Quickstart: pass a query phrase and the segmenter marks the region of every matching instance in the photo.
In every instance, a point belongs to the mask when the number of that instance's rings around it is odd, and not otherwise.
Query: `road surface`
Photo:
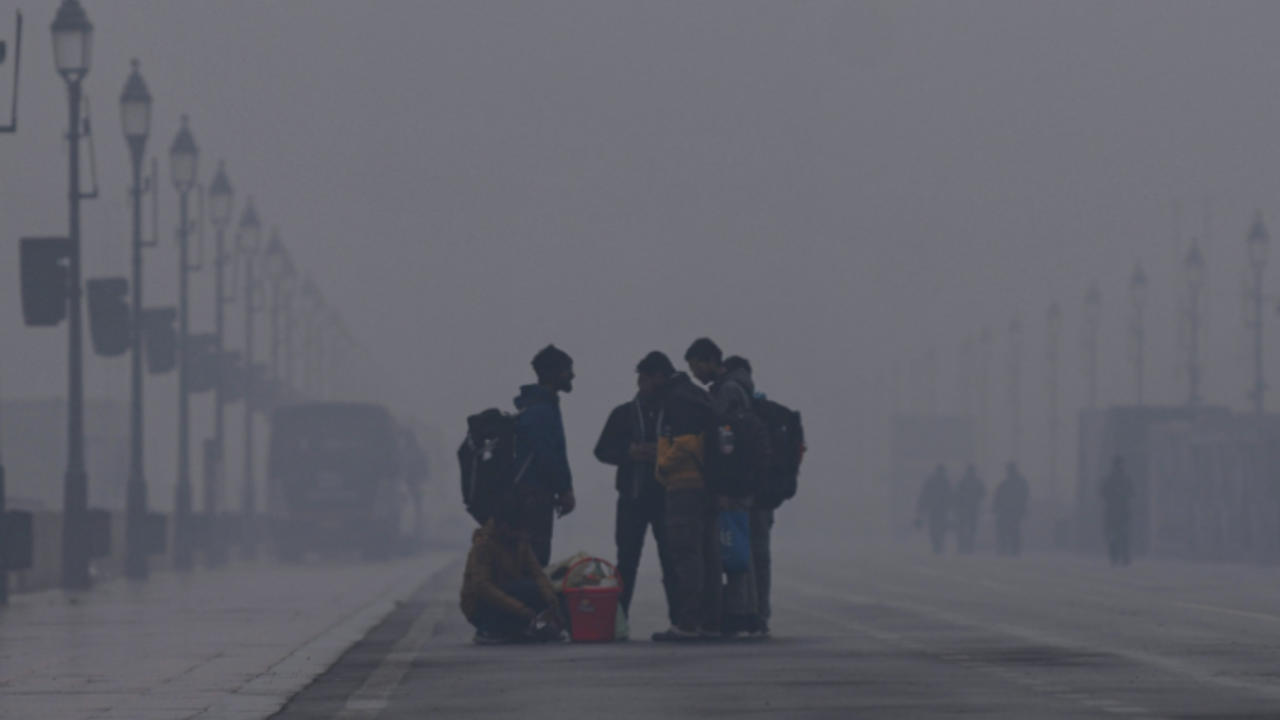
[[[773,640],[766,642],[671,646],[648,642],[663,613],[652,572],[641,579],[634,619],[637,641],[603,646],[475,647],[455,605],[461,570],[456,562],[435,576],[276,715],[283,720],[299,718],[819,718],[1280,718],[1280,569],[1255,567],[1195,565],[1150,561],[1117,571],[1097,559],[1035,554],[1014,560],[984,556],[936,558],[917,548],[850,548],[819,554],[779,549]]]

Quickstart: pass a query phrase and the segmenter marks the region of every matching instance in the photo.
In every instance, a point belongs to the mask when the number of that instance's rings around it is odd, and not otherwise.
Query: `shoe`
[[[703,635],[696,631],[686,630],[682,629],[677,626],[672,626],[668,630],[655,633],[651,637],[654,642],[691,642],[701,640]]]
[[[748,633],[748,638],[754,640],[765,640],[771,638],[771,633],[766,620],[760,619],[757,625],[752,631]]]

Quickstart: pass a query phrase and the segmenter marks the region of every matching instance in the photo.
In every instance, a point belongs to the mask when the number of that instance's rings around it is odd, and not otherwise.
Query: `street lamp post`
[[[1247,239],[1249,260],[1253,278],[1251,292],[1253,304],[1252,328],[1254,335],[1254,386],[1251,397],[1254,412],[1261,415],[1264,411],[1266,387],[1263,362],[1263,275],[1269,252],[1269,235],[1264,223],[1261,211],[1258,211]]]
[[[254,271],[261,238],[261,228],[253,198],[249,196],[239,222],[238,237],[238,248],[244,263],[245,283],[243,291],[244,321],[244,358],[245,380],[244,398],[243,485],[241,505],[242,510],[245,554],[252,556],[256,550],[255,524],[256,520],[256,487],[254,475],[254,396],[257,390],[253,376],[254,358],[254,315],[258,308],[256,304]]]
[[[55,64],[67,86],[69,101],[68,127],[69,161],[69,227],[70,255],[68,267],[69,333],[69,373],[67,426],[68,455],[64,483],[64,512],[62,534],[62,585],[69,589],[86,589],[90,584],[89,568],[90,554],[87,520],[88,484],[84,453],[83,390],[83,356],[81,299],[80,204],[81,198],[79,158],[82,82],[90,69],[93,27],[78,0],[63,0],[51,26]]]
[[[264,258],[267,274],[267,281],[270,287],[269,332],[269,369],[277,394],[282,386],[281,357],[282,336],[281,327],[282,289],[287,262],[286,253],[278,228],[273,227],[265,252]],[[272,399],[278,401],[279,397]]]
[[[1131,332],[1131,359],[1133,364],[1135,399],[1138,406],[1142,406],[1144,402],[1145,352],[1145,308],[1148,280],[1140,263],[1135,265],[1129,284],[1130,298],[1132,307]]]
[[[1091,409],[1096,407],[1098,379],[1098,338],[1100,326],[1101,296],[1098,284],[1094,280],[1086,293],[1084,301],[1084,360],[1087,390],[1087,407]]]
[[[212,477],[205,477],[204,496],[204,510],[208,519],[208,527],[213,528],[216,523],[219,500],[223,490],[223,481],[225,474],[225,405],[226,401],[225,356],[225,306],[227,302],[224,279],[226,259],[225,246],[225,231],[231,219],[233,202],[233,190],[225,171],[225,164],[220,161],[214,178],[209,187],[209,215],[216,234],[215,263],[215,348],[218,369],[214,403],[214,435],[212,467]],[[208,560],[212,564],[218,564],[224,560],[221,543],[216,540],[210,543]],[[220,534],[214,536],[220,539]]]
[[[1016,317],[1010,321],[1008,329],[1008,391],[1010,430],[1010,461],[1015,463],[1020,459],[1021,439],[1021,376],[1022,354],[1022,323],[1020,318]]]
[[[1199,352],[1201,319],[1200,314],[1201,297],[1204,287],[1206,275],[1206,264],[1197,242],[1193,242],[1184,261],[1184,270],[1188,293],[1187,313],[1188,341],[1187,347],[1188,357],[1188,405],[1197,406],[1201,404],[1200,384],[1202,379]]]
[[[143,299],[142,295],[143,251],[141,208],[144,189],[142,181],[142,163],[151,123],[152,98],[140,73],[138,60],[134,60],[120,100],[121,120],[130,153],[132,176],[131,200],[132,208],[132,323],[131,354],[130,441],[130,460],[126,507],[126,547],[125,570],[127,576],[134,579],[146,579],[149,570],[144,528],[147,511],[147,490],[145,478],[143,382]]]
[[[1051,499],[1056,507],[1058,503],[1058,440],[1060,432],[1059,400],[1060,356],[1060,348],[1062,321],[1061,306],[1055,301],[1050,304],[1047,314],[1047,336],[1046,355],[1048,402],[1049,416],[1048,422],[1049,438],[1049,480],[1051,492]]]
[[[198,172],[198,148],[190,131],[188,117],[183,114],[181,127],[170,148],[170,168],[172,180],[180,199],[180,215],[178,232],[179,248],[179,343],[178,385],[179,405],[178,430],[178,476],[175,513],[175,566],[181,570],[189,569],[192,563],[193,543],[191,523],[191,501],[189,436],[190,432],[189,353],[189,276],[191,269],[189,258],[189,193],[194,188]]]

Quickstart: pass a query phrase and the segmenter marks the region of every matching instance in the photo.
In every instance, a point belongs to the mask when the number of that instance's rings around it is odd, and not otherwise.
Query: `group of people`
[[[969,465],[961,479],[953,485],[949,482],[945,466],[939,465],[923,484],[916,505],[916,528],[927,524],[933,551],[940,554],[944,551],[948,530],[955,530],[957,551],[962,554],[973,553],[982,503],[986,494],[986,488],[973,465]],[[1128,566],[1131,561],[1131,531],[1134,488],[1121,456],[1114,456],[1110,470],[1098,486],[1103,509],[1103,531],[1110,563],[1114,566]],[[1027,510],[1029,491],[1027,482],[1013,462],[1006,467],[1006,477],[997,488],[991,505],[996,519],[996,545],[998,554],[1016,556],[1021,552],[1021,526]]]
[[[741,357],[724,357],[720,348],[708,338],[695,340],[683,356],[689,372],[678,371],[666,353],[651,351],[636,364],[636,395],[610,412],[595,448],[595,458],[616,468],[617,501],[615,535],[621,610],[630,612],[643,547],[650,532],[655,537],[670,628],[652,635],[655,641],[685,642],[716,638],[769,635],[771,575],[770,538],[777,503],[760,497],[720,494],[723,483],[708,477],[708,455],[724,448],[712,447],[721,419],[739,417],[767,401],[756,391],[750,362]],[[481,643],[550,638],[564,623],[563,614],[544,569],[549,563],[555,517],[571,513],[576,505],[558,396],[571,391],[574,377],[572,357],[550,345],[532,359],[537,383],[522,387],[516,401],[515,463],[519,478],[474,536],[462,589],[462,609]],[[737,511],[748,516],[750,560],[743,569],[727,573],[721,561],[721,512]],[[725,424],[718,437],[724,442]]]
[[[968,465],[961,479],[953,485],[948,479],[946,467],[940,464],[923,484],[916,505],[916,528],[927,525],[933,551],[938,554],[944,553],[948,531],[955,530],[957,551],[962,554],[970,554],[974,551],[983,501],[986,496],[986,487],[972,464]],[[1012,461],[1006,467],[1005,477],[997,487],[992,500],[991,508],[996,520],[996,537],[997,553],[1014,557],[1022,552],[1022,524],[1028,509],[1029,495],[1028,483]]]

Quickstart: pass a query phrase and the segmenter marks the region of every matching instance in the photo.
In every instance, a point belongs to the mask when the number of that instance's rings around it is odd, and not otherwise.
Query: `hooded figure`
[[[549,563],[555,514],[566,515],[575,508],[572,477],[567,458],[566,444],[558,394],[571,392],[574,376],[572,359],[565,353],[552,345],[539,352],[532,362],[538,380],[537,384],[522,386],[514,402],[520,413],[517,422],[516,451],[516,467],[528,467],[519,482],[528,516],[523,519],[523,527],[529,531],[535,554],[544,567]]]
[[[926,480],[921,489],[917,502],[915,523],[918,528],[927,520],[932,549],[935,554],[941,554],[945,548],[945,537],[948,527],[952,504],[952,491],[944,465],[938,465],[935,470]]]
[[[981,506],[986,494],[986,488],[973,465],[969,465],[961,479],[955,486],[953,497],[954,518],[957,538],[957,550],[963,554],[973,553],[977,531]]]
[[[1127,566],[1131,561],[1130,548],[1133,484],[1125,470],[1123,459],[1117,456],[1113,461],[1112,469],[1101,485],[1100,490],[1104,506],[1104,528],[1110,561],[1113,566]]]

